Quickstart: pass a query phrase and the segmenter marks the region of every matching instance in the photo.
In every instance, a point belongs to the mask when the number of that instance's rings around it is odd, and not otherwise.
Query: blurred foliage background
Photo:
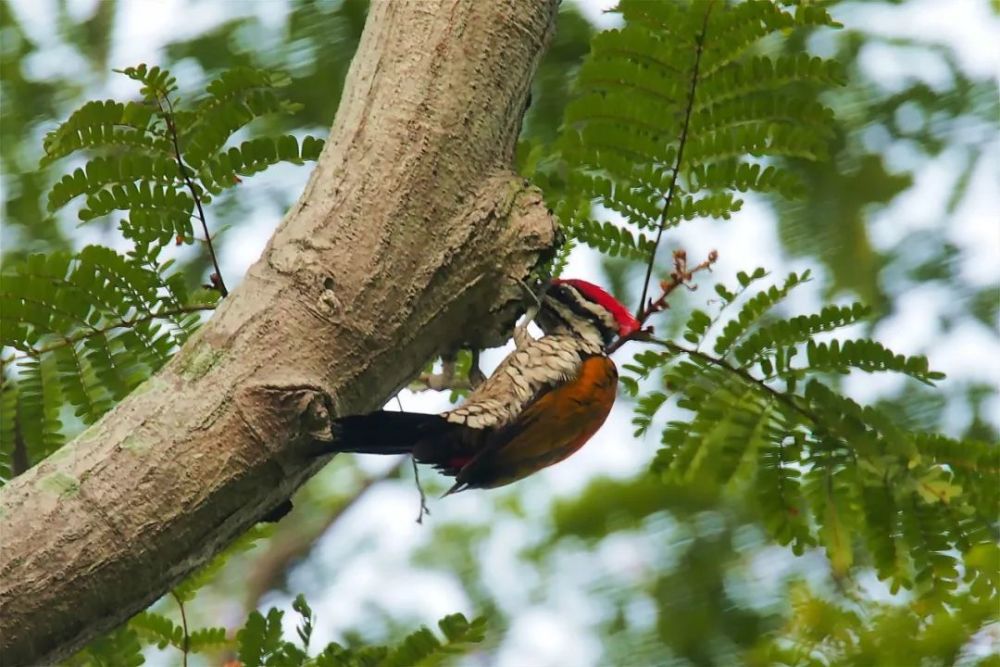
[[[834,578],[821,551],[797,557],[769,543],[746,503],[701,489],[666,489],[646,473],[654,444],[633,440],[623,399],[609,425],[580,457],[514,487],[435,502],[423,526],[414,523],[418,505],[409,466],[339,457],[296,496],[294,512],[252,549],[233,557],[187,612],[208,624],[239,626],[248,611],[262,605],[287,606],[304,591],[317,615],[316,638],[345,644],[393,641],[415,625],[457,610],[490,618],[487,642],[462,664],[537,667],[548,665],[704,665],[763,664],[780,649],[804,664],[1000,664],[997,609],[971,605],[919,625],[907,611],[905,592],[893,595],[860,563],[848,578]],[[845,63],[850,83],[829,95],[839,123],[833,161],[798,165],[810,186],[807,198],[791,205],[755,197],[743,219],[677,230],[668,240],[670,247],[717,248],[732,270],[762,265],[779,275],[788,268],[811,267],[818,275],[807,306],[857,297],[874,306],[879,316],[869,333],[909,354],[925,354],[950,377],[938,390],[896,381],[846,380],[848,393],[886,408],[910,426],[996,443],[998,420],[1000,230],[996,175],[1000,166],[996,53],[1000,27],[995,5],[969,0],[950,16],[977,37],[993,35],[992,70],[950,31],[935,31],[929,15],[946,17],[940,2],[833,3],[831,11],[846,29],[784,41],[774,48],[816,51]],[[114,246],[115,230],[48,215],[42,200],[55,175],[38,167],[42,135],[85,100],[125,94],[110,70],[144,61],[168,67],[192,90],[223,70],[242,64],[282,69],[294,77],[288,95],[304,107],[269,130],[326,136],[364,23],[365,1],[166,2],[184,30],[156,33],[146,52],[134,26],[154,23],[141,2],[55,0],[40,4],[0,0],[0,154],[3,194],[2,259],[99,242]],[[220,240],[224,271],[231,282],[253,261],[274,225],[301,190],[308,169],[288,167],[248,181],[213,207],[214,225],[230,227]],[[524,150],[554,141],[575,68],[587,52],[589,37],[609,21],[588,5],[564,2],[557,34],[537,74],[523,132]],[[570,269],[608,283],[634,303],[642,279],[619,263],[581,252]],[[440,409],[448,398],[403,394],[406,409]],[[205,279],[204,265],[196,250],[179,254],[191,267],[192,284]],[[151,651],[152,664],[170,664],[176,656]],[[697,291],[682,298],[689,305],[709,298]],[[425,474],[429,495],[445,487]]]

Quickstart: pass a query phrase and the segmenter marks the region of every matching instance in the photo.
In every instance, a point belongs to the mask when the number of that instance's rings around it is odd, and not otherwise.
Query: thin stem
[[[419,493],[420,502],[420,506],[416,523],[422,524],[424,515],[430,513],[429,509],[426,502],[426,495],[419,478],[419,470],[415,456],[411,455],[410,459],[414,475],[415,483]]]
[[[688,348],[670,341],[648,337],[644,341],[664,347],[676,353],[683,353],[725,370],[739,376],[744,380],[755,385],[798,413],[810,422],[816,424],[822,423],[820,417],[814,413],[804,408],[796,402],[788,395],[776,390],[764,382],[741,368],[733,366],[724,360],[713,356],[696,349]]]
[[[628,335],[615,339],[605,350],[609,355],[631,340],[648,340],[652,332],[652,327],[642,327],[653,314],[662,311],[669,307],[667,301],[672,292],[681,286],[685,286],[692,290],[697,288],[688,284],[698,272],[711,269],[711,266],[718,260],[718,254],[714,249],[709,253],[708,258],[693,268],[688,268],[686,253],[682,250],[678,250],[673,253],[673,260],[674,268],[670,275],[670,280],[665,280],[661,282],[662,293],[655,301],[651,300],[639,310],[636,317],[640,324],[639,328]]]
[[[158,96],[157,101],[164,116],[174,148],[175,155],[181,176],[186,184],[197,208],[199,218],[205,236],[205,240],[214,269],[214,273],[210,281],[213,287],[217,289],[223,297],[228,296],[228,291],[225,285],[209,231],[201,200],[186,167],[183,162],[176,126],[173,119],[173,107],[168,95],[164,95],[163,99],[166,103],[168,110],[164,111]]]
[[[701,30],[695,41],[697,45],[682,129],[678,144],[678,151],[660,220],[655,240],[651,250],[644,281],[642,293],[637,311],[637,317],[644,311],[650,282],[659,244],[663,233],[667,225],[667,218],[676,190],[679,173],[688,136],[690,121],[692,114],[700,64],[707,32],[707,24],[713,5],[711,1],[706,9]]]
[[[426,495],[420,481],[417,463],[415,456],[411,455],[410,458],[414,475],[415,483],[419,493],[420,505],[416,523],[422,524],[423,518],[425,514],[430,514],[429,510],[426,503]],[[398,393],[395,397],[400,413],[405,411]]]
[[[190,636],[188,630],[185,607],[183,602],[177,594],[173,591],[171,591],[171,595],[174,599],[179,607],[181,616],[183,633],[183,642],[182,646],[183,656],[183,667],[187,667],[188,663],[188,657],[190,646]]]
[[[354,494],[334,508],[320,508],[329,513],[318,518],[318,523],[311,523],[317,516],[309,516],[310,521],[297,523],[281,522],[276,539],[271,540],[265,552],[256,558],[247,576],[245,606],[247,612],[256,609],[263,595],[279,585],[286,571],[296,562],[306,557],[320,536],[332,529],[338,521],[367,496],[368,492],[381,482],[397,476],[405,463],[405,459],[402,457],[388,470],[375,477],[368,478],[355,490]]]

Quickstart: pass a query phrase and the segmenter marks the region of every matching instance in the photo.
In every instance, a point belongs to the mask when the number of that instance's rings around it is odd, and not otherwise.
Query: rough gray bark
[[[310,442],[328,437],[331,416],[376,409],[435,355],[462,343],[497,344],[516,314],[521,295],[517,284],[554,240],[554,225],[539,195],[509,170],[532,73],[554,24],[556,0],[395,0],[374,2],[326,148],[302,196],[277,229],[265,252],[210,320],[166,368],[69,445],[0,491],[0,638],[4,665],[49,664],[143,609],[286,498],[323,464],[304,453]]]

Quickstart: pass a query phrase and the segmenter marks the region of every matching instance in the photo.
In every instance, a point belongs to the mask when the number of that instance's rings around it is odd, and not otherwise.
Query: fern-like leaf
[[[170,152],[170,144],[152,124],[155,118],[153,110],[146,105],[137,103],[120,103],[113,100],[87,102],[55,130],[46,135],[42,145],[45,153],[41,164],[46,165],[82,149],[126,149],[135,153],[168,156]]]
[[[870,309],[859,302],[849,306],[826,306],[820,313],[793,317],[786,320],[781,320],[759,328],[734,350],[733,354],[743,367],[752,364],[762,351],[775,347],[784,346],[807,341],[817,334],[832,331],[858,322],[870,315]]]
[[[175,161],[163,155],[126,154],[119,156],[99,157],[89,160],[86,165],[63,177],[51,190],[48,197],[48,211],[56,211],[79,195],[92,195],[112,185],[131,185],[137,182],[158,182],[166,184],[176,184],[179,178],[179,172]]]
[[[164,100],[177,90],[176,80],[168,70],[157,66],[149,67],[145,63],[132,67],[128,67],[115,71],[143,84],[140,92],[146,101],[154,103]]]
[[[285,643],[282,639],[282,622],[283,612],[272,607],[266,616],[256,611],[251,613],[244,626],[237,634],[238,653],[241,664],[245,667],[261,667],[267,664],[271,664],[270,660],[284,648]]]
[[[430,630],[423,628],[409,635],[398,646],[391,650],[382,663],[382,667],[405,667],[409,665],[428,664],[432,658],[440,658],[465,652],[472,645],[482,641],[485,633],[485,619],[481,618],[469,622],[462,614],[453,614],[440,620],[438,625],[445,638],[443,643]]]
[[[169,618],[157,613],[147,611],[139,613],[129,621],[128,627],[135,631],[139,636],[162,649],[171,646],[184,650],[183,640],[184,636],[182,627],[174,624]]]
[[[844,81],[836,63],[812,57],[746,55],[757,42],[771,34],[804,27],[837,26],[826,11],[803,5],[793,9],[765,0],[750,0],[731,6],[707,0],[656,3],[639,0],[624,0],[617,8],[624,20],[624,27],[597,35],[577,78],[577,97],[566,107],[564,131],[558,146],[569,176],[563,200],[554,208],[571,236],[602,251],[648,260],[650,247],[635,242],[622,247],[622,236],[641,230],[658,230],[695,218],[728,218],[743,206],[738,192],[773,192],[790,197],[801,195],[801,183],[779,158],[823,159],[832,136],[832,112],[817,99],[817,90]],[[591,220],[591,203],[620,215],[619,220]]]
[[[743,304],[737,315],[724,324],[722,331],[716,340],[714,346],[714,353],[725,356],[750,329],[756,323],[769,311],[788,295],[792,290],[810,279],[810,273],[808,270],[800,274],[791,272],[780,287],[775,285],[759,292]],[[750,285],[751,277],[741,273],[740,280],[744,287]]]
[[[257,117],[272,113],[291,113],[298,110],[298,106],[283,99],[278,89],[291,81],[287,75],[248,68],[238,68],[227,72],[209,84],[206,90],[207,96],[194,110],[190,127],[186,128],[185,158],[197,171],[221,148],[235,132]]]
[[[935,381],[944,378],[944,373],[930,370],[927,358],[921,355],[908,357],[894,353],[879,343],[869,339],[842,341],[835,340],[828,343],[809,341],[807,348],[808,370],[815,371],[847,372],[851,367],[869,372],[886,371],[894,371],[905,374],[929,385]]]

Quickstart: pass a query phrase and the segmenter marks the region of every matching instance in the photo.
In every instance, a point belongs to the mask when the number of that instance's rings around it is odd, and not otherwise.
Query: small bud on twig
[[[656,313],[661,312],[669,308],[667,301],[670,294],[679,287],[683,286],[692,291],[698,288],[690,283],[695,273],[704,270],[711,270],[711,266],[718,260],[718,252],[714,249],[709,252],[707,259],[691,269],[688,268],[686,250],[678,249],[673,252],[673,270],[668,279],[660,280],[659,285],[662,294],[656,299],[649,299],[642,310],[636,316],[641,324],[645,324],[649,317]],[[629,335],[615,340],[606,350],[610,354],[630,340],[648,340],[653,331],[653,326],[645,326]]]

